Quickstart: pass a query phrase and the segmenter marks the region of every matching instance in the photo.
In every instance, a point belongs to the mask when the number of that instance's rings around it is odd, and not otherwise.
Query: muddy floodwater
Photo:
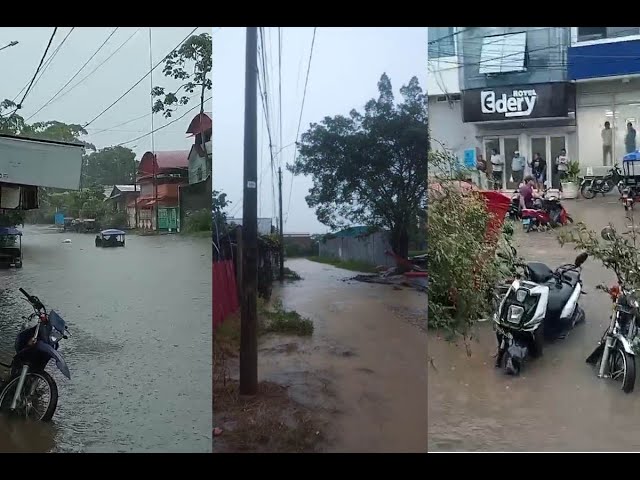
[[[178,235],[146,236],[128,235],[125,248],[102,249],[94,247],[94,235],[62,233],[47,227],[26,226],[23,237],[24,267],[18,270],[0,270],[0,354],[4,357],[13,352],[13,342],[22,322],[19,317],[30,312],[30,305],[22,300],[17,288],[22,287],[42,300],[45,305],[61,314],[66,321],[72,336],[61,341],[60,350],[70,368],[72,380],[67,380],[50,364],[49,369],[58,383],[59,397],[58,408],[50,424],[31,423],[0,417],[0,451],[125,452],[211,451],[211,281],[210,240],[206,238],[186,238]]]
[[[466,356],[465,347],[451,345],[429,332],[428,349],[436,368],[428,371],[428,407],[429,451],[469,450],[482,451],[634,451],[640,450],[640,378],[636,382],[636,390],[630,394],[624,394],[616,381],[598,379],[594,367],[584,363],[608,325],[611,304],[606,294],[595,289],[598,283],[613,284],[616,277],[597,261],[589,259],[584,266],[583,277],[585,294],[580,301],[586,313],[586,323],[576,327],[567,338],[546,346],[544,356],[527,364],[520,377],[509,377],[493,367],[496,343],[490,324],[481,324],[478,339],[471,341],[471,357]],[[533,232],[529,234],[518,233],[519,252],[525,259],[546,262],[552,269],[563,263],[572,262],[578,252],[568,245],[561,249],[553,233]],[[565,206],[576,220],[584,221],[597,232],[611,220],[619,228],[627,225],[623,208],[615,202],[616,195],[612,193],[606,197],[592,200],[566,201]]]
[[[345,280],[356,273],[301,259],[287,261],[287,266],[302,276],[303,280],[289,283],[274,289],[274,297],[281,298],[285,307],[313,320],[316,329],[310,339],[277,335],[268,336],[260,345],[260,378],[289,386],[289,392],[295,400],[324,412],[328,421],[328,431],[323,433],[326,440],[326,450],[337,452],[426,452],[426,295],[409,288],[395,290],[387,285],[378,285]]]

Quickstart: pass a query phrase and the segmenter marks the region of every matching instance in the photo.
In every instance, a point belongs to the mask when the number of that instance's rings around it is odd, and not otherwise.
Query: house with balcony
[[[189,151],[168,151],[152,152],[148,151],[142,156],[138,170],[137,182],[140,189],[140,193],[136,203],[138,214],[138,227],[147,230],[170,232],[176,232],[180,230],[179,187],[188,183]]]
[[[494,149],[504,158],[505,164],[500,187],[511,190],[518,185],[511,171],[511,160],[517,151],[529,161],[537,153],[547,161],[547,178],[554,187],[560,183],[552,161],[564,149],[570,157],[577,155],[575,89],[567,73],[567,54],[570,43],[570,27],[429,27],[428,67],[427,82],[429,101],[429,120],[433,148],[447,151],[455,156],[461,164],[473,169],[480,157],[489,160]],[[479,174],[474,180],[482,182]]]
[[[181,223],[184,224],[185,219],[192,213],[202,209],[211,209],[212,179],[212,121],[210,113],[199,113],[192,119],[185,134],[193,136],[193,144],[188,156],[188,184],[181,186],[179,194],[180,203]]]
[[[578,155],[582,167],[590,170],[597,175],[603,174],[615,163],[621,164],[622,157],[631,150],[637,149],[638,145],[632,130],[637,130],[640,119],[640,27],[571,27],[571,44],[568,50],[568,78],[576,83]]]

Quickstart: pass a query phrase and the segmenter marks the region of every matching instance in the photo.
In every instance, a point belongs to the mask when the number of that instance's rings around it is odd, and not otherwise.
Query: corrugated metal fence
[[[383,265],[391,267],[395,265],[394,259],[386,255],[384,251],[391,250],[387,232],[376,232],[368,235],[351,237],[339,237],[320,242],[319,251],[319,256],[324,257],[335,258],[346,261],[353,260],[365,262],[375,266],[379,265]]]

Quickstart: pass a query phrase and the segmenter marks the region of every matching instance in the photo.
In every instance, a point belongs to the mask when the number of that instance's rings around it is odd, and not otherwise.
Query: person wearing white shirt
[[[497,149],[492,149],[490,161],[492,165],[492,173],[494,188],[494,190],[500,190],[502,187],[503,171],[504,161],[502,157],[498,152]]]
[[[560,153],[556,158],[555,163],[557,168],[559,180],[559,188],[562,192],[562,183],[565,179],[567,175],[569,164],[569,159],[565,149],[561,149]]]

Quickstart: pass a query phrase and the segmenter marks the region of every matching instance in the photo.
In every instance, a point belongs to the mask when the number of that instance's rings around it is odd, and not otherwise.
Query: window
[[[456,55],[455,46],[454,27],[428,27],[428,58],[432,59],[444,57],[452,57]]]
[[[483,38],[479,70],[479,74],[488,74],[525,71],[526,36],[526,32],[489,36]]]
[[[633,35],[640,35],[640,27],[578,27],[578,42],[611,38],[615,38]]]
[[[461,94],[457,93],[445,95],[437,96],[436,98],[436,102],[441,102],[460,101],[461,99]]]

